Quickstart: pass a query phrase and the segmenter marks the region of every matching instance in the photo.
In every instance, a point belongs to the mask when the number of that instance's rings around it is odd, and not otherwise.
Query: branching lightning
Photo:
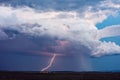
[[[57,56],[57,54],[53,54],[53,56],[50,60],[49,64],[40,71],[45,71],[51,67],[54,61],[56,56]]]

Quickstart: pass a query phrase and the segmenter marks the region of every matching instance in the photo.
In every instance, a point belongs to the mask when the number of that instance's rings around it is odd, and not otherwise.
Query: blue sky
[[[102,71],[117,71],[118,70],[119,72],[120,68],[120,65],[119,67],[120,61],[119,63],[120,57],[120,55],[113,55],[109,56],[106,56],[98,58],[92,58],[92,63],[94,67],[95,70]],[[105,26],[118,25],[120,24],[120,14],[119,12],[117,16],[110,16],[101,23],[99,23],[95,26],[97,26],[97,28],[101,29],[105,27]],[[120,36],[117,36],[115,37],[104,38],[100,40],[102,41],[110,41],[114,42],[119,45],[120,45]]]
[[[106,19],[101,23],[96,24],[97,28],[99,28],[100,29],[105,27],[105,26],[118,25],[120,24],[120,13],[119,11],[117,16],[113,16],[111,15],[107,17],[109,18]]]
[[[120,30],[120,4],[119,6],[120,1],[108,0],[110,1],[104,0],[96,0],[92,1],[86,0],[67,0],[65,1],[61,0],[57,0],[53,2],[52,0],[23,0],[15,0],[17,1],[11,0],[12,1],[6,0],[0,0],[0,10],[1,8],[0,15],[0,70],[17,71],[40,71],[45,68],[49,71],[120,71],[120,61],[119,63],[120,57]],[[58,55],[52,61],[54,55]],[[50,66],[49,62],[53,62]],[[48,68],[46,67],[51,66]]]

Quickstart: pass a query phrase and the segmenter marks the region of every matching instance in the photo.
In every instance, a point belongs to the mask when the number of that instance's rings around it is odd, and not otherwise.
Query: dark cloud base
[[[15,52],[21,53],[19,52],[24,53],[26,52],[27,55],[28,53],[28,55],[32,53],[34,56],[34,51],[35,53],[36,51],[38,56],[39,55],[38,50],[41,54],[41,52],[48,52],[52,54],[53,53],[63,54],[68,55],[76,55],[80,53],[78,52],[82,52],[83,55],[85,53],[87,56],[89,52],[90,54],[90,50],[88,49],[87,48],[87,47],[81,45],[80,47],[80,44],[73,41],[68,41],[69,43],[68,45],[66,44],[67,47],[61,46],[65,48],[63,49],[62,50],[60,46],[62,45],[58,42],[60,41],[64,41],[63,42],[67,40],[60,40],[60,39],[56,37],[44,36],[39,37],[23,35],[24,34],[16,34],[16,37],[12,39],[11,38],[4,40],[0,40],[0,52],[8,52],[12,53],[10,52],[17,53]],[[9,35],[12,35],[10,31],[10,34],[8,32],[8,36]],[[33,52],[29,52],[32,51],[33,51]],[[61,49],[58,49],[59,48]]]

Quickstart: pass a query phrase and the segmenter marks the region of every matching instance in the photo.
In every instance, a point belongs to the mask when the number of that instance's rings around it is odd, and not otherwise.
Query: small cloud
[[[0,40],[4,40],[9,38],[8,37],[6,33],[4,33],[1,29],[0,31]]]

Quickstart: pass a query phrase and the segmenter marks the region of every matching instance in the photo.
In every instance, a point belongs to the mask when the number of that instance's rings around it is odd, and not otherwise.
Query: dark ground
[[[63,72],[65,71],[61,72],[13,72],[1,71],[0,74],[0,80],[120,80],[120,72]]]

